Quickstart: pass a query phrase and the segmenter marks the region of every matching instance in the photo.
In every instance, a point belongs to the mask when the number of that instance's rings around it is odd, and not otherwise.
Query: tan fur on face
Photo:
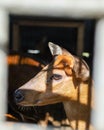
[[[43,70],[27,83],[18,89],[20,89],[23,93],[24,91],[24,100],[19,103],[22,105],[35,105],[39,106],[57,103],[59,102],[63,102],[66,114],[68,118],[72,128],[75,130],[87,130],[92,127],[92,125],[90,121],[90,113],[93,108],[93,91],[92,80],[90,80],[90,71],[88,66],[85,61],[79,58],[72,55],[67,51],[59,46],[52,43],[49,44],[52,55],[56,58],[50,64],[43,68]],[[56,74],[62,77],[58,79],[53,78],[55,74]]]
[[[74,65],[74,59],[71,57],[67,57],[67,55],[58,55],[56,58],[56,59],[53,65],[54,68],[63,69],[66,73],[68,75],[72,75],[72,69]]]

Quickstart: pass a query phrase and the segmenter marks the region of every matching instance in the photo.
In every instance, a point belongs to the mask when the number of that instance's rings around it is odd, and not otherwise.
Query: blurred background
[[[24,108],[16,106],[13,100],[13,92],[19,87],[25,83],[34,76],[42,69],[42,64],[43,66],[49,63],[52,59],[52,57],[48,47],[48,42],[50,41],[59,45],[66,49],[74,55],[76,55],[83,59],[87,62],[90,67],[92,73],[93,46],[94,44],[94,39],[95,25],[96,21],[93,19],[74,19],[59,17],[60,18],[54,17],[44,17],[22,16],[10,15],[9,20],[10,20],[9,25],[9,36],[10,38],[8,48],[8,62],[9,68],[8,83],[9,81],[8,97],[9,101],[8,102],[8,114],[12,115],[14,117],[10,119],[7,115],[7,120],[22,122],[37,123],[44,125],[62,126],[63,125],[69,126],[69,124],[66,116],[64,111],[62,103],[60,103],[53,105],[49,105],[42,107],[32,107]],[[38,65],[35,64],[35,62],[38,62]],[[32,62],[29,61],[32,60]]]

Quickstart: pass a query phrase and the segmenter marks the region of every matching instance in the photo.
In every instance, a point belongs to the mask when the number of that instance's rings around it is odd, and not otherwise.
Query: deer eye
[[[53,74],[51,77],[51,79],[58,80],[62,79],[62,75],[57,74]]]

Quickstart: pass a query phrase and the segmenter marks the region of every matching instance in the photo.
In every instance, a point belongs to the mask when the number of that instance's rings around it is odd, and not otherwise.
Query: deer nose
[[[14,99],[16,103],[18,103],[22,101],[23,101],[24,97],[23,92],[22,91],[17,89],[14,93]]]

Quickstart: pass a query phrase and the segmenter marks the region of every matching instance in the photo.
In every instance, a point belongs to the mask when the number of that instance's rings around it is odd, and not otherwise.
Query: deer
[[[90,120],[90,114],[91,112],[94,108],[94,99],[93,101],[94,90],[93,83],[90,74],[90,70],[86,62],[82,59],[78,57],[73,55],[68,51],[64,48],[63,48],[58,45],[51,42],[49,42],[48,45],[53,58],[52,62],[47,65],[34,77],[26,83],[17,89],[14,93],[14,99],[16,104],[22,106],[42,106],[62,102],[65,110],[66,115],[69,121],[72,130],[92,130],[93,126]]]

